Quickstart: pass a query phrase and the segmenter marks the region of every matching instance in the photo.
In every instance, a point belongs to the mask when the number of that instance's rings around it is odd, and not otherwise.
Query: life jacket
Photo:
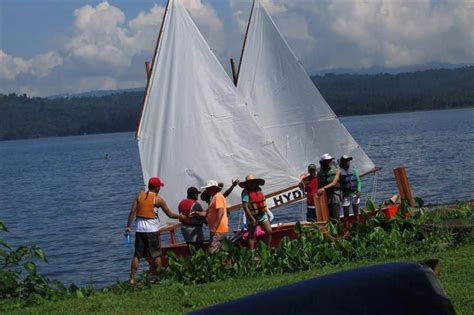
[[[266,201],[265,197],[261,190],[254,191],[250,191],[246,190],[245,191],[249,196],[250,201],[249,202],[249,209],[252,215],[255,216],[262,213],[266,212],[267,208]]]
[[[154,201],[157,194],[154,192],[149,191],[147,192],[140,192],[137,199],[137,211],[136,216],[139,217],[149,219],[154,219],[158,217],[156,212],[155,210]]]
[[[200,217],[190,218],[189,215],[193,210],[193,208],[197,201],[192,199],[184,199],[179,203],[178,208],[179,213],[187,217],[186,218],[185,220],[181,220],[182,223],[188,225],[202,225],[205,221],[205,219]]]
[[[341,190],[344,192],[356,192],[357,188],[357,178],[355,175],[354,170],[351,165],[348,170],[343,169],[341,166],[340,171],[340,182]]]
[[[337,171],[337,169],[335,165],[331,165],[330,169],[328,171],[324,171],[321,167],[318,173],[318,186],[322,188],[323,187],[331,183],[334,179],[336,175]],[[340,190],[339,181],[335,186],[330,188],[326,190],[328,194],[339,194],[339,188]]]

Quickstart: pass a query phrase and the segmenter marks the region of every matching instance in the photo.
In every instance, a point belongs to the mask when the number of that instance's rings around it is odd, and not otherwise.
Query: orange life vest
[[[261,190],[257,190],[259,191],[247,191],[248,194],[250,199],[249,206],[249,211],[250,209],[252,215],[255,216],[259,214],[264,213],[267,209],[266,200]]]
[[[154,203],[156,195],[158,195],[154,192],[149,192],[140,192],[137,199],[137,211],[136,216],[139,217],[149,219],[153,219],[157,218],[157,214],[155,211]]]

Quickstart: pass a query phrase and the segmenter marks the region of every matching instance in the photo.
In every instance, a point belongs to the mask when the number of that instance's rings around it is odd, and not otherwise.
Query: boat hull
[[[276,247],[279,245],[283,238],[287,237],[292,240],[297,238],[298,236],[294,229],[296,222],[294,223],[277,224],[272,226],[272,239],[270,245],[272,247]],[[162,267],[168,267],[168,256],[171,251],[178,257],[186,257],[190,255],[189,249],[186,243],[182,242],[179,243],[162,245],[161,249]],[[247,242],[244,233],[237,231],[233,233],[235,237],[234,244],[238,246],[247,246]],[[395,216],[398,210],[398,205],[395,205],[388,207],[381,210],[385,215],[388,218]],[[349,224],[355,223],[355,217],[351,214],[347,220]],[[209,241],[205,241],[202,249],[207,250],[209,245]],[[265,241],[265,235],[257,237],[257,241],[261,240]],[[302,226],[308,226],[314,223],[302,222]],[[377,212],[369,213],[369,218],[375,216]],[[341,218],[341,223],[346,223],[344,218]],[[325,223],[319,223],[322,225]]]

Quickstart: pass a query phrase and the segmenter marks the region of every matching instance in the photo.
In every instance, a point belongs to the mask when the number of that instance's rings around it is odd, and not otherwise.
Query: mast
[[[230,58],[231,69],[232,73],[232,77],[234,85],[237,85],[237,79],[238,75],[235,67],[235,63],[233,58]]]
[[[252,6],[245,35],[244,38],[239,64],[236,76],[234,78],[234,83],[236,87],[237,85],[239,76],[242,62],[244,52],[247,40],[247,38],[249,30],[252,17],[255,4],[256,0],[253,0]]]
[[[141,108],[140,113],[137,119],[136,130],[135,136],[137,137],[140,126],[140,124],[144,109],[146,99],[148,95],[149,85],[152,72],[154,67],[155,61],[162,35],[165,21],[170,3],[173,0],[168,0],[166,5],[161,24],[160,29],[155,47],[151,63],[151,66],[149,66],[149,62],[145,63],[147,78],[147,83],[145,88],[145,92],[142,100],[142,104]]]

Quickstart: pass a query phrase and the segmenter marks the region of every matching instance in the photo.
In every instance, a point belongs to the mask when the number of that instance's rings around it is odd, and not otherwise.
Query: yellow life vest
[[[157,214],[155,211],[154,201],[157,194],[154,192],[149,192],[151,191],[147,192],[140,192],[137,199],[137,211],[136,216],[139,217],[149,219],[153,219],[157,218]]]

